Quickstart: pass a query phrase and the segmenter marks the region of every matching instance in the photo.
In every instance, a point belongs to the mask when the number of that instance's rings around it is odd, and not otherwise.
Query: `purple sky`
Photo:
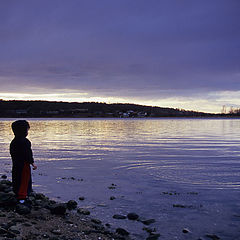
[[[240,0],[203,0],[199,1],[185,0],[63,0],[8,0],[0,2],[0,98],[5,99],[36,99],[80,101],[128,102],[189,109],[212,112],[220,112],[222,105],[240,107]]]

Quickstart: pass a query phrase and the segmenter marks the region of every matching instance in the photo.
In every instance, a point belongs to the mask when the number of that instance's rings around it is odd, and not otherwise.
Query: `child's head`
[[[14,133],[15,137],[16,136],[26,137],[28,135],[28,131],[30,128],[30,127],[29,123],[25,120],[18,120],[12,123],[12,129]]]

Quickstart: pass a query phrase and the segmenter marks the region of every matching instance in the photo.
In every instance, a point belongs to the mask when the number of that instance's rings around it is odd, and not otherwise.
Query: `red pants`
[[[29,163],[24,162],[24,165],[22,170],[21,179],[20,187],[18,192],[17,197],[19,199],[26,199],[28,192],[29,183],[31,174],[31,171]]]

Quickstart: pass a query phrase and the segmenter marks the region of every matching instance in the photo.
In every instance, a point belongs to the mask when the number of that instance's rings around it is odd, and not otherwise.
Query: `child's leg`
[[[28,191],[29,182],[31,173],[30,166],[29,164],[24,162],[24,165],[22,171],[21,177],[21,181],[19,189],[17,196],[17,197],[19,200],[22,199],[26,199]]]

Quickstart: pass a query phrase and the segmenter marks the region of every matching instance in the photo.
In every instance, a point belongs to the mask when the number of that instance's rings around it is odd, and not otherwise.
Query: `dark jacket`
[[[21,185],[23,171],[25,171],[26,167],[23,166],[27,164],[29,165],[28,170],[29,168],[29,172],[31,172],[30,167],[30,163],[31,165],[34,161],[33,156],[31,148],[31,142],[25,137],[15,137],[12,141],[10,145],[10,152],[12,159],[12,178],[13,190],[17,195]],[[32,184],[31,176],[29,176],[29,183],[28,191],[29,193],[32,189],[31,183]]]
[[[32,164],[34,161],[32,152],[31,147],[31,142],[25,137],[15,137],[12,141],[10,145],[10,152],[12,159],[13,165],[20,165],[24,163],[24,161],[30,163],[28,164]]]

